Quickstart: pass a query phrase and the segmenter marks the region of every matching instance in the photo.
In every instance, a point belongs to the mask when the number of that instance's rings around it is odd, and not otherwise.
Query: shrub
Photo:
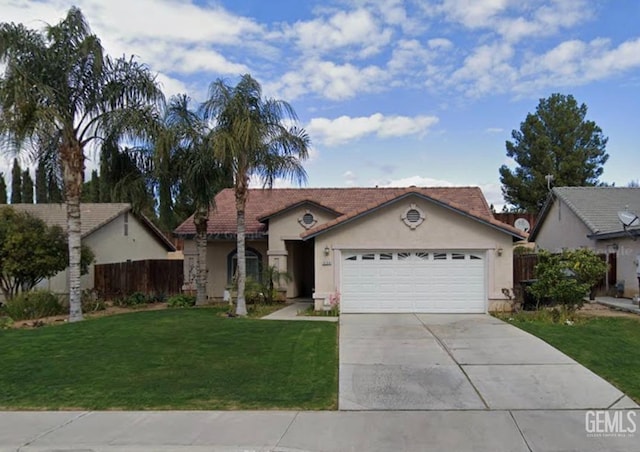
[[[100,297],[97,291],[89,289],[82,290],[82,296],[81,300],[83,312],[92,312],[101,311],[106,309],[106,303]]]
[[[577,260],[572,251],[566,251],[560,254],[553,254],[543,251],[539,252],[539,262],[535,268],[535,274],[537,281],[531,285],[528,289],[538,300],[546,298],[550,299],[556,304],[562,305],[569,309],[574,309],[583,305],[585,296],[590,289],[589,285],[579,280],[575,268],[580,266],[580,260]]]
[[[36,319],[44,317],[64,314],[66,310],[57,295],[50,291],[40,290],[35,291],[25,292],[20,293],[12,299],[8,301],[3,305],[3,309],[6,314],[15,321]]]
[[[191,307],[195,306],[196,301],[196,297],[192,295],[179,294],[177,295],[170,296],[167,300],[168,307],[173,308],[180,308]]]
[[[138,305],[146,304],[147,300],[147,296],[140,292],[136,292],[131,295],[119,298],[113,300],[113,304],[116,306],[125,307],[140,306]]]

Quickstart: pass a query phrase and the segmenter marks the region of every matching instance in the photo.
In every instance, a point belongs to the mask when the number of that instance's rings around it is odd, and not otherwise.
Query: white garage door
[[[444,313],[484,313],[486,300],[485,289],[485,251],[423,251],[407,250],[405,251],[344,251],[342,255],[341,310],[346,313],[403,312]]]

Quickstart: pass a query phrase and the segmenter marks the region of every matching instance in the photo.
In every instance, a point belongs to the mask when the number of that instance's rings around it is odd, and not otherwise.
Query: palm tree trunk
[[[194,222],[196,229],[197,266],[196,271],[196,305],[204,305],[207,301],[207,235],[208,213],[208,209],[201,209],[199,208],[194,216]]]
[[[245,225],[245,208],[247,195],[246,186],[236,187],[237,230],[237,259],[238,289],[236,314],[240,316],[247,316],[247,311],[245,297],[246,267]]]
[[[81,300],[81,221],[80,202],[83,179],[84,157],[80,144],[66,145],[61,150],[61,157],[63,165],[63,177],[66,195],[69,259],[69,304],[70,308],[69,321],[73,322],[83,320]]]

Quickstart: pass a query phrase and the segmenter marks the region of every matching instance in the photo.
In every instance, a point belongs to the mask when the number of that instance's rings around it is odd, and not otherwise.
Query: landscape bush
[[[585,297],[591,289],[605,274],[607,266],[596,254],[589,250],[566,250],[561,253],[554,254],[544,251],[539,252],[539,261],[535,268],[535,275],[536,281],[527,289],[539,300],[547,298],[555,304],[563,306],[569,309],[581,308]]]
[[[15,321],[24,320],[29,320],[64,314],[66,312],[66,308],[61,302],[57,295],[50,291],[39,290],[24,292],[20,293],[8,301],[4,303],[2,309],[6,315]]]
[[[168,307],[173,308],[184,308],[191,307],[195,306],[196,301],[196,297],[191,295],[181,294],[170,296],[167,300]]]

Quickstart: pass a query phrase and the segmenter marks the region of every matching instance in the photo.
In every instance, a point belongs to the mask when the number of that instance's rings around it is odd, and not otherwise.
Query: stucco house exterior
[[[638,294],[638,260],[640,256],[640,227],[624,228],[617,212],[626,211],[640,215],[640,188],[604,187],[558,187],[552,189],[551,193],[539,215],[537,222],[528,240],[535,242],[537,248],[558,252],[564,249],[588,248],[603,254],[615,254],[616,264],[617,280],[624,281],[624,297],[632,297]]]
[[[81,203],[81,224],[82,242],[91,248],[95,256],[95,264],[115,263],[129,260],[166,259],[175,251],[174,245],[144,216],[133,212],[129,203]],[[66,204],[12,204],[11,207],[17,210],[27,212],[41,219],[51,226],[56,225],[66,231]],[[68,274],[66,270],[40,283],[38,287],[62,294],[68,294]],[[94,265],[90,265],[88,274],[81,276],[81,289],[92,289],[94,285]]]
[[[502,307],[505,301],[504,289],[512,289],[512,242],[525,238],[526,234],[513,227],[495,220],[480,189],[476,187],[434,188],[341,188],[250,190],[246,210],[247,273],[257,279],[261,265],[271,265],[289,273],[292,278],[286,289],[288,298],[313,297],[316,309],[326,308],[332,298],[339,294],[341,311],[346,312],[481,312]],[[208,222],[208,297],[221,298],[225,289],[232,284],[236,265],[236,213],[233,189],[226,189],[218,194]],[[185,282],[194,281],[196,257],[195,228],[191,217],[176,229],[175,234],[184,238]]]

